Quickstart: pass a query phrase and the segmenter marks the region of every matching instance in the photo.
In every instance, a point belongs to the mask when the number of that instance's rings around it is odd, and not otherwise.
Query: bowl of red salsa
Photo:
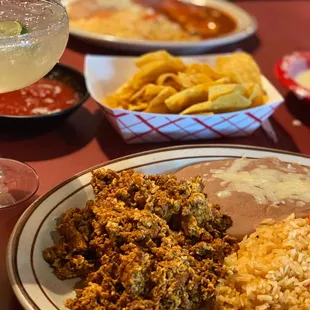
[[[58,63],[54,67],[46,76],[35,83],[25,88],[8,93],[0,94],[0,121],[2,129],[20,128],[22,126],[32,127],[35,125],[45,126],[54,125],[67,118],[74,112],[88,99],[89,95],[86,86],[83,74],[76,70],[65,65]]]

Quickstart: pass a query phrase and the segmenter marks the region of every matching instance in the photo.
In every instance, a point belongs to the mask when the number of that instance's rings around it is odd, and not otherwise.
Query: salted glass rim
[[[12,44],[17,43],[21,41],[33,39],[38,38],[47,33],[48,32],[57,30],[63,27],[64,25],[69,23],[69,20],[66,8],[65,7],[60,1],[61,0],[30,0],[31,1],[50,3],[53,5],[59,6],[62,10],[62,12],[58,15],[60,15],[60,19],[55,22],[51,24],[49,24],[49,27],[44,29],[36,30],[33,31],[28,33],[12,36],[4,37],[0,37],[0,48],[8,44]],[[12,2],[9,0],[0,0],[0,1],[5,2]],[[22,0],[22,2],[27,2],[28,0]]]

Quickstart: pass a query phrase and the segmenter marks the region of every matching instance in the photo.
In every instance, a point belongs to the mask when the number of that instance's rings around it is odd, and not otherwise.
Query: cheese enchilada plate
[[[255,19],[237,5],[221,0],[194,0],[188,1],[164,0],[159,1],[141,0],[124,0],[120,1],[96,0],[87,2],[80,0],[63,0],[62,2],[67,8],[70,20],[70,30],[71,34],[89,42],[106,47],[131,52],[146,52],[159,49],[165,49],[174,53],[185,54],[201,52],[223,45],[239,41],[255,33],[257,27]]]

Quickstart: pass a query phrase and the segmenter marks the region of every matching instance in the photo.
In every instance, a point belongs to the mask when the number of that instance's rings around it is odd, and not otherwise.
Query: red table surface
[[[274,143],[266,135],[262,129],[257,130],[251,137],[202,141],[196,143],[222,143],[243,144],[276,148],[310,155],[310,104],[298,100],[281,86],[274,76],[273,67],[276,61],[284,55],[297,50],[310,50],[309,30],[310,26],[310,1],[261,1],[234,1],[256,17],[259,25],[257,35],[240,43],[221,48],[218,52],[232,51],[237,48],[241,48],[253,54],[267,78],[278,88],[285,98],[285,102],[275,113],[271,120],[272,125],[278,135],[278,142]],[[0,152],[1,156],[27,162],[36,169],[40,179],[40,186],[37,195],[41,195],[55,185],[76,173],[89,167],[114,158],[137,152],[167,146],[171,146],[178,143],[126,145],[110,125],[102,116],[95,101],[90,99],[74,115],[59,127],[50,132],[33,136],[1,134],[0,139]],[[13,209],[0,210],[0,297],[2,310],[17,310],[22,309],[15,297],[10,287],[5,268],[6,245],[11,231],[19,216],[29,204]],[[69,45],[60,61],[83,72],[84,55],[88,53],[105,54],[118,54],[102,48],[93,46],[74,38],[70,38]],[[292,124],[294,118],[302,121],[303,125],[297,127]]]

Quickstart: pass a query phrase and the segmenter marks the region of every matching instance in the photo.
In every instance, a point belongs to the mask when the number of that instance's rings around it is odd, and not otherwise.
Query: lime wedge
[[[25,34],[28,33],[28,30],[27,26],[23,25],[25,24],[20,24],[22,25],[22,29],[21,34]]]
[[[19,35],[26,31],[27,33],[27,30],[20,22],[16,21],[0,21],[0,37],[14,36]]]

